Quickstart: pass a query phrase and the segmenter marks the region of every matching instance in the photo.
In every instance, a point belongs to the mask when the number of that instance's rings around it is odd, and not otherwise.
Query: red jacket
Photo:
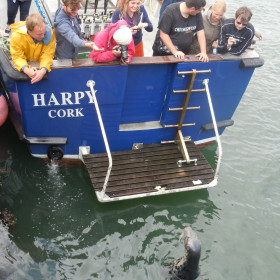
[[[107,62],[115,60],[117,58],[112,52],[113,47],[117,45],[118,45],[113,38],[113,34],[118,30],[121,25],[126,25],[127,27],[127,24],[125,20],[119,20],[119,21],[115,23],[111,23],[103,30],[97,33],[94,39],[94,42],[98,48],[104,48],[104,51],[100,52],[93,50],[91,52],[88,58],[92,58],[95,62]],[[134,42],[132,38],[131,44],[127,45],[127,52],[129,55],[129,59],[128,57],[129,63],[135,53],[135,51]]]

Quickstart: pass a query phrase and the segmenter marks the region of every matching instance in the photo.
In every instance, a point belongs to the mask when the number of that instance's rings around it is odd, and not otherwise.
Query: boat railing
[[[101,192],[99,192],[101,200],[104,198],[106,190],[110,175],[112,167],[112,158],[109,145],[108,142],[105,130],[103,123],[101,114],[99,108],[94,88],[95,83],[93,80],[89,80],[87,83],[87,85],[90,89],[92,94],[94,103],[98,118],[105,146],[109,162],[109,164],[103,187]]]
[[[218,145],[218,159],[216,168],[215,173],[214,179],[218,180],[217,179],[220,167],[222,156],[222,147],[218,130],[217,124],[213,107],[210,93],[208,83],[209,85],[209,79],[204,79],[203,82],[203,84],[205,87],[206,92],[209,106],[213,124],[214,130],[215,131],[216,141]]]
[[[130,65],[151,65],[170,64],[187,63],[200,62],[198,58],[194,55],[187,55],[182,59],[178,59],[173,56],[166,56],[144,57],[136,57],[132,59]],[[240,68],[254,68],[262,66],[264,62],[254,50],[246,53],[238,57],[230,55],[231,56],[223,56],[219,54],[209,54],[209,62],[223,61],[240,60]],[[120,61],[115,61],[103,63],[96,63],[91,59],[73,59],[53,60],[53,63],[51,67],[52,70],[75,68],[93,67],[116,66],[120,65]],[[0,48],[0,66],[3,72],[11,79],[17,81],[30,81],[30,79],[27,75],[22,72],[18,71],[13,64],[10,56],[4,49]],[[30,62],[28,63],[34,67],[39,67],[39,62]],[[48,79],[48,74],[47,72],[43,78],[44,80]]]
[[[263,60],[255,50],[249,50],[240,56],[236,56],[228,54],[227,55],[217,54],[208,54],[209,62],[236,61],[240,61],[240,68],[251,68],[259,67],[263,65]],[[201,62],[197,56],[189,54],[191,55],[187,55],[182,59],[175,58],[173,55],[165,56],[153,56],[137,57],[133,57],[129,65],[140,65],[167,64],[190,63]],[[65,68],[71,68],[94,67],[102,67],[106,66],[108,67],[113,66],[120,65],[120,61],[116,60],[110,62],[96,63],[91,59],[85,58],[80,59],[66,60],[54,60],[52,67],[52,69]]]

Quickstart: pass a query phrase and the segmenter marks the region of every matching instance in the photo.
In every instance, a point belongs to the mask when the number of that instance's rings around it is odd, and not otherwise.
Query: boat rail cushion
[[[172,55],[168,56],[163,56],[141,57],[133,57],[129,65],[137,65],[158,64],[173,64],[185,62],[200,62],[199,58],[194,55],[186,55],[184,59],[177,59]],[[117,60],[109,62],[99,63],[95,63],[92,59],[88,59],[84,58],[86,59],[73,59],[72,67],[76,68],[79,67],[92,67],[107,66],[118,65],[121,63]],[[217,55],[209,54],[209,60],[212,61],[219,61],[223,60],[220,55]],[[58,68],[53,65],[52,68]]]
[[[7,55],[3,50],[0,50],[0,65],[2,70],[10,79],[18,81],[30,81],[30,79],[27,75],[22,72],[19,72],[14,66],[12,62]],[[45,74],[43,78],[43,79],[47,79],[47,74]]]
[[[218,129],[223,128],[230,126],[232,126],[234,123],[234,121],[230,119],[228,120],[218,121],[217,123],[217,127]],[[201,128],[203,131],[207,131],[215,129],[214,128],[214,127],[213,123],[207,123],[209,124],[205,124],[201,126]]]
[[[254,68],[263,66],[264,62],[264,59],[263,59],[259,57],[260,58],[245,59],[241,60],[239,67],[242,68]]]

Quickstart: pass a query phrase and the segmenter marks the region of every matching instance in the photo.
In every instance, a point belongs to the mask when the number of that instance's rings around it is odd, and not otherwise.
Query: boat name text
[[[34,103],[33,107],[49,107],[58,106],[77,105],[81,104],[81,99],[82,101],[85,97],[89,103],[94,103],[93,97],[91,91],[87,91],[83,92],[82,91],[78,91],[73,93],[67,92],[62,92],[57,96],[52,92],[49,96],[45,93],[31,94],[33,95]],[[84,116],[82,112],[83,108],[77,108],[73,109],[53,109],[48,112],[48,116],[51,118],[59,118],[82,117]]]

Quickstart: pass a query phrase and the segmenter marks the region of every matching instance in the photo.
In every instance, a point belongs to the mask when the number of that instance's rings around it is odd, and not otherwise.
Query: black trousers
[[[29,11],[31,4],[31,0],[22,1],[16,0],[7,0],[7,24],[9,24],[9,25],[15,22],[15,21],[16,16],[19,8],[20,12],[20,21],[25,21],[25,20],[29,13]]]

